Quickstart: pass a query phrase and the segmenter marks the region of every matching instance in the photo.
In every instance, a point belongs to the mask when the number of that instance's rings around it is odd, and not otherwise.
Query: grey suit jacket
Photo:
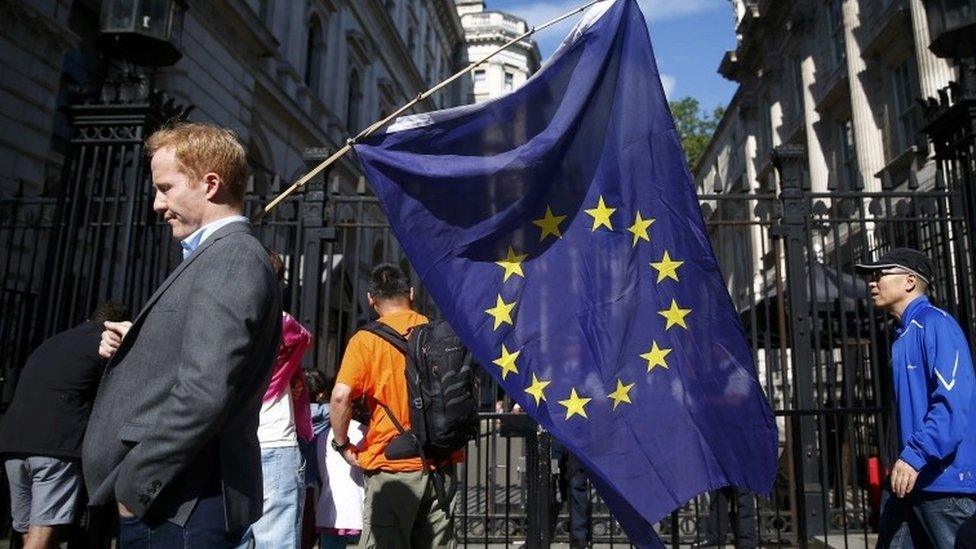
[[[222,491],[227,531],[239,531],[261,516],[263,499],[260,449],[256,435],[260,406],[280,340],[281,320],[281,291],[266,252],[244,222],[233,222],[219,229],[175,269],[143,307],[103,375],[84,440],[82,462],[91,505],[107,504],[114,498],[141,518],[160,517],[184,525],[199,497]]]

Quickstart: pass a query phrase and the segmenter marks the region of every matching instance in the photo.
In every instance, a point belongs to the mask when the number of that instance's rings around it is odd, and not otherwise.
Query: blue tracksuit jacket
[[[899,412],[901,459],[920,472],[914,490],[945,493],[976,493],[976,391],[972,359],[968,344],[959,325],[954,318],[931,304],[926,296],[922,296],[912,301],[903,314],[892,349],[893,384]]]

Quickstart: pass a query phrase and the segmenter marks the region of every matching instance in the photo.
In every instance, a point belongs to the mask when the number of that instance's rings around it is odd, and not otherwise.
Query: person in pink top
[[[305,463],[299,448],[299,439],[306,442],[312,439],[309,399],[301,366],[301,360],[311,341],[310,333],[289,314],[283,312],[281,340],[269,384],[263,399],[257,435],[261,448],[264,498],[262,517],[247,530],[241,542],[241,547],[248,547],[253,539],[255,547],[272,547],[286,549],[299,547],[305,492]],[[278,276],[279,282],[283,280],[283,265],[278,255],[269,249],[269,256]]]

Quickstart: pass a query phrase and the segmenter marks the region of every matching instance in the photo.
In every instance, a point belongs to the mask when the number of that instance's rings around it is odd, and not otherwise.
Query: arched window
[[[321,60],[323,56],[323,50],[322,25],[317,15],[312,15],[308,27],[308,31],[306,43],[306,53],[304,77],[305,84],[312,90],[315,95],[319,93],[321,70]]]
[[[350,133],[359,129],[359,120],[362,97],[362,85],[357,70],[353,69],[350,74],[349,79],[346,122]]]

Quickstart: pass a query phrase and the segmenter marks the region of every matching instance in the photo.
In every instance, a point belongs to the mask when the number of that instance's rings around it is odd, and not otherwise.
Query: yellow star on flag
[[[502,344],[501,351],[501,356],[492,362],[501,368],[503,381],[509,373],[518,373],[516,361],[521,351],[515,351],[513,354],[509,352],[504,344]]]
[[[667,369],[666,356],[671,352],[671,348],[660,348],[656,341],[652,341],[652,346],[649,352],[639,356],[647,361],[647,371],[648,373],[652,371],[654,367],[662,367]]]
[[[565,219],[566,215],[555,216],[549,206],[547,206],[546,214],[543,218],[532,221],[532,223],[540,227],[541,231],[540,242],[544,241],[547,236],[552,235],[558,238],[562,238],[562,235],[559,226]]]
[[[566,416],[565,420],[569,420],[573,415],[579,415],[588,419],[585,409],[585,405],[589,403],[592,399],[590,398],[581,398],[577,393],[575,388],[573,388],[570,396],[568,399],[559,401],[559,404],[567,408]]]
[[[494,263],[505,270],[503,281],[507,281],[511,275],[515,274],[524,278],[524,275],[521,264],[527,256],[528,254],[517,255],[511,245],[508,249],[507,257]]]
[[[532,383],[529,387],[525,389],[525,393],[529,394],[534,397],[537,406],[546,399],[544,391],[545,389],[551,382],[550,380],[539,380],[533,372],[532,377]]]
[[[511,313],[517,302],[506,303],[499,294],[497,298],[495,307],[484,310],[488,315],[492,316],[494,320],[494,324],[493,329],[497,330],[500,325],[504,323],[513,324]]]
[[[617,210],[614,208],[610,208],[606,206],[602,194],[599,198],[597,207],[592,209],[586,209],[585,212],[593,217],[593,223],[591,231],[594,231],[601,226],[606,226],[608,229],[613,230],[610,219],[610,216]]]
[[[618,379],[616,389],[607,396],[614,401],[613,409],[615,410],[619,404],[623,402],[627,403],[631,403],[629,395],[629,391],[634,387],[635,383],[624,385],[620,379]]]
[[[648,233],[648,229],[656,220],[652,218],[652,219],[643,220],[639,210],[636,214],[636,218],[633,225],[627,230],[633,234],[633,242],[632,246],[636,246],[638,240],[642,239],[649,242],[650,240]]]
[[[650,262],[651,267],[658,271],[657,283],[661,282],[667,278],[671,278],[676,281],[680,281],[677,275],[677,269],[685,262],[672,260],[667,250],[665,251],[662,260],[659,262]]]
[[[672,326],[677,325],[687,329],[684,317],[688,315],[691,311],[691,309],[682,309],[678,307],[676,300],[672,299],[671,305],[669,310],[659,311],[659,314],[667,319],[666,330],[671,328]]]

